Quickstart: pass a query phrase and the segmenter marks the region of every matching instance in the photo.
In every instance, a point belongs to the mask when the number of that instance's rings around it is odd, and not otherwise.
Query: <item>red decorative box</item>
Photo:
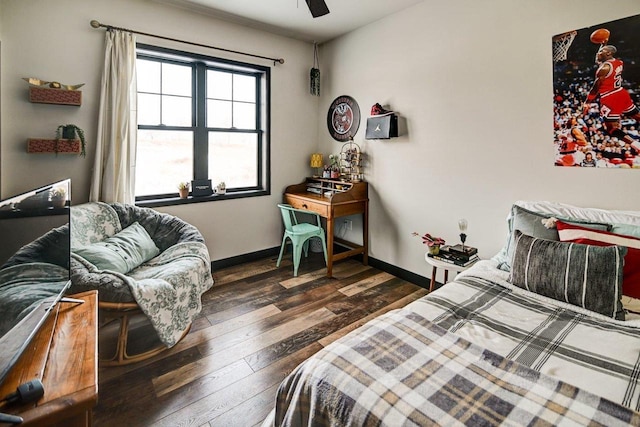
[[[29,100],[34,103],[38,103],[59,104],[80,106],[82,101],[82,91],[50,88],[30,86],[29,91]]]
[[[81,141],[78,139],[62,139],[58,140],[54,139],[34,138],[27,140],[27,153],[52,153],[75,154],[81,153]]]

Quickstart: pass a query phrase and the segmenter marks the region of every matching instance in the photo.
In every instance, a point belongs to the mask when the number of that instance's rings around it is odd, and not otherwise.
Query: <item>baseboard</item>
[[[280,249],[279,245],[278,247],[270,248],[263,250],[254,252],[232,257],[214,261],[211,262],[211,266],[212,270],[229,267],[244,263],[251,262],[256,260],[265,258],[271,256],[278,256]]]
[[[369,265],[383,271],[424,288],[429,289],[430,283],[430,279],[372,257],[368,257],[368,261]],[[276,256],[279,254],[280,246],[271,248],[215,261],[211,262],[212,270],[229,267],[236,265],[253,261],[271,256]],[[362,261],[362,255],[358,255],[353,258]]]
[[[368,257],[368,262],[371,266],[400,278],[409,282],[417,285],[426,289],[429,289],[430,283],[430,279],[419,275],[409,271],[396,266],[385,262],[372,257]]]

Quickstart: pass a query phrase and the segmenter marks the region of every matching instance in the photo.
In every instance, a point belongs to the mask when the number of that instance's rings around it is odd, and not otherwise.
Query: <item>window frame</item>
[[[152,207],[193,203],[240,198],[270,195],[271,178],[270,167],[270,121],[271,114],[270,67],[150,45],[138,43],[136,49],[136,58],[192,67],[192,115],[191,126],[159,125],[145,125],[137,124],[137,130],[162,130],[189,131],[193,132],[193,179],[209,179],[209,152],[209,132],[234,133],[250,133],[256,135],[256,162],[257,181],[255,186],[251,186],[227,188],[226,194],[206,196],[198,197],[190,196],[186,199],[180,199],[176,188],[176,193],[169,193],[139,196],[135,197],[136,205]],[[255,129],[207,127],[207,69],[254,77],[256,86],[255,115]],[[214,189],[217,183],[211,182]],[[234,102],[233,97],[229,102]]]

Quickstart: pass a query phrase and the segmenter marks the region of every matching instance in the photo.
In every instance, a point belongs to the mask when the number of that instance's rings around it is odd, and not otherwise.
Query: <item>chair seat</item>
[[[297,235],[314,233],[323,232],[323,229],[315,225],[308,223],[299,223],[301,224],[293,225],[291,230],[290,233]]]

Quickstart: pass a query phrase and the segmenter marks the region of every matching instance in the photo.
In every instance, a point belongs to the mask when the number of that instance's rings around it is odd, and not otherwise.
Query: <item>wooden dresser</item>
[[[37,378],[44,384],[45,395],[35,403],[20,405],[9,405],[1,408],[0,412],[21,416],[25,421],[18,426],[61,426],[69,427],[92,426],[92,409],[97,404],[98,390],[97,363],[97,291],[87,291],[70,297],[85,300],[82,304],[66,302],[60,302],[57,306],[57,313],[52,313],[32,341],[29,348],[20,358],[0,387],[0,395],[4,396],[15,391],[18,385]]]
[[[361,254],[365,265],[368,263],[368,184],[364,182],[344,182],[337,180],[318,178],[307,178],[303,183],[287,186],[284,195],[284,202],[291,205],[295,208],[309,210],[317,213],[326,220],[327,254],[328,261],[327,276],[331,278],[333,262],[356,255]],[[363,214],[362,241],[361,245],[334,237],[336,218],[356,214]],[[334,248],[334,242],[348,249],[335,254]]]

